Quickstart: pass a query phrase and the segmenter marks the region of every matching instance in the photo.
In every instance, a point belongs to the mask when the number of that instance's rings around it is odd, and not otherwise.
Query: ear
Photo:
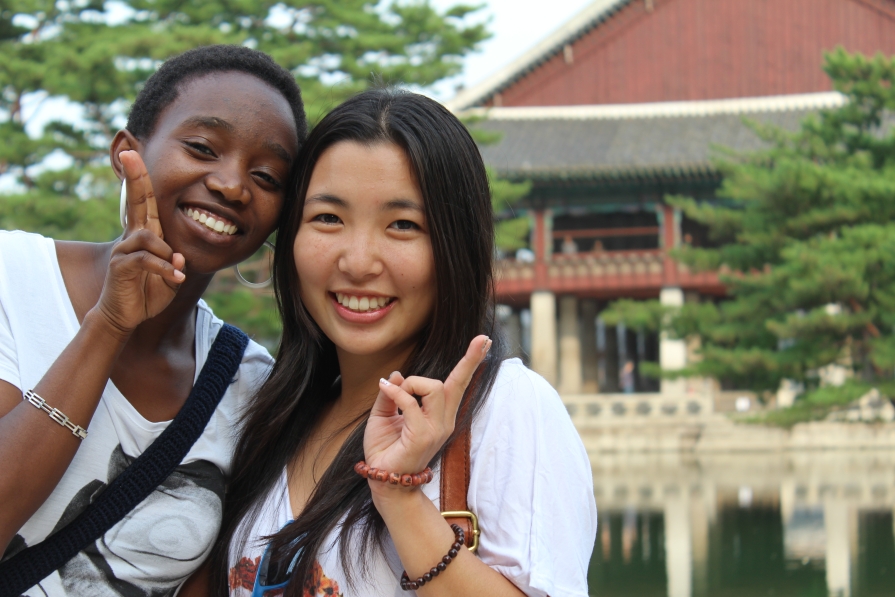
[[[140,153],[142,149],[142,145],[136,137],[128,130],[122,129],[117,132],[110,145],[110,158],[112,167],[119,179],[124,181],[124,169],[118,156],[122,151],[134,150]]]

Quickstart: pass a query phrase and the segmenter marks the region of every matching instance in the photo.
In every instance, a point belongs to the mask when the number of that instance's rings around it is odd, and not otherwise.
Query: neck
[[[373,355],[362,355],[352,354],[336,346],[341,376],[341,394],[340,401],[351,406],[353,410],[368,410],[374,403],[379,391],[379,378],[388,378],[393,371],[407,373],[400,370],[406,363],[416,345],[412,344],[398,350],[380,353]]]

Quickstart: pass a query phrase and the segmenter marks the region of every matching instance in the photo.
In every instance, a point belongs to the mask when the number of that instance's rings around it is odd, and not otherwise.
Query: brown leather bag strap
[[[470,428],[466,427],[448,444],[444,451],[441,463],[440,488],[440,501],[442,514],[450,524],[457,524],[464,530],[467,547],[475,553],[479,542],[479,529],[477,516],[468,509],[467,497],[471,472],[470,454],[471,442]],[[473,376],[460,407],[457,420],[464,423],[471,404],[470,398],[478,386],[486,366],[482,363]]]

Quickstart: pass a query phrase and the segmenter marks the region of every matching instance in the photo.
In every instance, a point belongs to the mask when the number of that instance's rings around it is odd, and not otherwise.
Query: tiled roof
[[[721,147],[742,151],[755,150],[763,146],[762,142],[743,120],[747,119],[795,130],[808,113],[842,104],[844,98],[835,92],[793,96],[647,104],[526,108],[494,108],[481,113],[486,118],[475,127],[503,134],[500,143],[480,147],[485,161],[503,175],[515,178],[614,179],[650,177],[676,178],[711,177],[717,176],[711,161]]]
[[[562,50],[565,45],[573,42],[607,19],[632,0],[595,0],[555,31],[511,63],[479,84],[462,91],[454,98],[446,104],[450,110],[461,110],[480,104],[493,94],[505,88]]]

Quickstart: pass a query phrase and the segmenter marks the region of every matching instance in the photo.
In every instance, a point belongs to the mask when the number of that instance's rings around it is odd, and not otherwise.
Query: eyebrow
[[[407,199],[394,199],[387,202],[382,206],[381,211],[406,210],[411,210],[423,213],[423,209],[417,202]]]
[[[292,157],[288,151],[284,147],[278,143],[271,141],[265,141],[263,145],[264,148],[271,151],[283,160],[291,164],[292,162]]]
[[[384,203],[380,210],[382,212],[407,209],[423,213],[423,209],[417,202],[406,199],[394,199]],[[304,204],[323,203],[339,207],[345,209],[349,208],[348,202],[336,196],[325,194],[318,194],[307,198]]]
[[[235,131],[235,127],[224,119],[212,116],[195,116],[186,120],[184,124],[188,126],[194,126],[213,129],[221,129],[231,133]],[[290,153],[281,145],[273,141],[268,140],[263,143],[263,148],[271,151],[284,161],[292,163],[293,159]]]
[[[211,116],[195,116],[183,121],[185,125],[197,126],[206,128],[217,129],[222,129],[232,133],[235,129],[234,126],[228,122],[220,118]]]
[[[336,206],[342,208],[347,208],[348,206],[347,202],[335,196],[324,194],[319,194],[306,198],[305,204],[322,203]]]

